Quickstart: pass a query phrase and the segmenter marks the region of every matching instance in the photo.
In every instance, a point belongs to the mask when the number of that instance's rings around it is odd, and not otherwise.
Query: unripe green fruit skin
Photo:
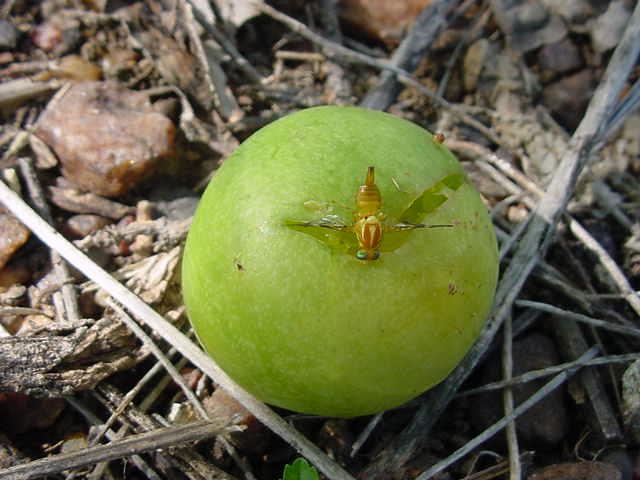
[[[286,223],[319,219],[323,214],[309,209],[309,205],[326,203],[348,223],[352,222],[357,189],[363,182],[368,166],[375,166],[376,181],[383,198],[382,210],[392,225],[420,194],[448,175],[463,173],[459,161],[424,129],[391,115],[352,107],[318,107],[298,112],[268,125],[246,140],[217,172],[201,200],[186,242],[182,271],[184,297],[190,319],[204,348],[236,382],[265,402],[296,411],[338,417],[348,417],[369,414],[400,405],[441,381],[459,362],[476,339],[491,306],[498,273],[496,239],[489,216],[477,192],[466,180],[456,191],[448,191],[448,200],[420,220],[429,224],[454,224],[452,228],[417,229],[405,234],[405,241],[393,251],[383,250],[378,260],[362,261]]]

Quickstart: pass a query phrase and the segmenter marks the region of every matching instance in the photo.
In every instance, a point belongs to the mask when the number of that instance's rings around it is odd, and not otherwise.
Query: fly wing
[[[314,227],[325,228],[338,231],[349,231],[353,228],[351,226],[346,224],[339,216],[335,215],[327,215],[317,220],[308,221],[304,222],[297,222],[291,221],[286,223],[290,226],[301,227]]]
[[[407,231],[415,229],[428,228],[452,228],[454,224],[415,224],[406,222],[402,222],[397,224],[389,226],[389,231]]]

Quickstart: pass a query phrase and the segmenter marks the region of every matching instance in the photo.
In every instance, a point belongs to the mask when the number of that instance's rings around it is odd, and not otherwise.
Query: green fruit
[[[343,417],[369,414],[400,405],[441,381],[456,366],[476,339],[491,305],[498,273],[496,240],[492,224],[478,193],[468,182],[457,159],[424,129],[388,114],[351,107],[319,107],[301,111],[270,124],[246,140],[215,174],[199,205],[186,244],[183,262],[183,291],[189,317],[204,348],[234,380],[265,402],[300,412]],[[377,260],[359,260],[355,254],[359,247],[354,233],[315,226],[303,226],[304,222],[341,221],[350,226],[354,223],[355,196],[370,166],[375,166],[376,182],[382,196],[385,226],[401,223],[452,224],[450,228],[427,228],[384,234]]]

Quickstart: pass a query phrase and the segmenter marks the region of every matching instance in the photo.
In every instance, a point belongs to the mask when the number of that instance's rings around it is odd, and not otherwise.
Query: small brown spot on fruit
[[[456,284],[450,282],[448,286],[448,291],[449,295],[455,295],[458,291]]]
[[[244,266],[241,264],[239,259],[235,257],[234,261],[234,265],[236,270],[241,272],[245,270]]]

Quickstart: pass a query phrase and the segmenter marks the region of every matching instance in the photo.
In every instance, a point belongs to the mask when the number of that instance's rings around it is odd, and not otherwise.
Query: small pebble
[[[517,23],[522,29],[535,29],[543,27],[549,18],[549,14],[543,5],[537,1],[529,1],[522,6],[518,11],[516,15]]]
[[[583,60],[577,47],[570,38],[566,38],[558,42],[552,43],[541,48],[538,54],[539,65],[543,71],[548,71],[553,74],[559,74],[568,72],[579,69],[583,64]]]
[[[549,85],[544,89],[542,102],[551,112],[558,122],[564,126],[567,130],[572,131],[577,127],[582,118],[591,99],[595,86],[595,81],[593,72],[589,69],[584,70],[559,80]]]
[[[523,448],[549,448],[563,441],[567,435],[569,426],[563,392],[561,389],[557,389],[518,418],[516,425],[519,440]],[[512,348],[513,366],[513,375],[517,376],[531,370],[536,370],[558,364],[560,359],[553,341],[547,336],[540,333],[533,333],[515,341]],[[501,391],[477,395],[472,421],[478,430],[483,430],[497,421],[504,415]],[[515,386],[513,390],[515,404],[519,405],[533,394],[546,382],[542,379]],[[493,355],[487,362],[481,373],[483,384],[498,380],[502,377],[499,355]]]
[[[464,59],[464,86],[466,91],[471,92],[475,90],[483,67],[485,65],[490,46],[488,39],[482,38],[473,43],[468,49]]]
[[[80,214],[70,217],[66,222],[65,227],[65,232],[71,237],[80,239],[97,231],[111,223],[111,220],[98,215],[86,214]]]
[[[0,207],[0,270],[4,267],[18,249],[27,242],[30,232],[20,221]]]
[[[203,400],[203,405],[208,414],[211,418],[228,419],[229,422],[246,427],[243,431],[237,432],[233,432],[229,435],[229,439],[234,446],[245,452],[255,454],[263,454],[271,440],[271,433],[251,413],[236,400],[222,389],[218,388],[208,397]]]
[[[111,197],[123,195],[155,172],[159,163],[175,153],[175,126],[167,117],[154,111],[146,95],[110,82],[85,82],[76,84],[54,103],[49,104],[37,123],[37,133],[55,152],[60,160],[65,177],[88,192]]]
[[[0,18],[0,50],[5,49],[7,50],[15,48],[17,44],[20,32],[13,26],[13,24],[6,20]]]
[[[391,45],[399,44],[404,34],[413,23],[418,15],[432,0],[409,0],[399,1],[377,0],[341,0],[339,9],[342,20],[370,36]]]
[[[618,447],[606,451],[599,459],[602,462],[611,464],[617,467],[621,474],[621,480],[634,480],[634,463],[626,448]]]
[[[590,461],[576,463],[567,463],[551,465],[542,469],[537,471],[528,477],[528,480],[621,480],[621,473],[615,466],[607,463]]]

